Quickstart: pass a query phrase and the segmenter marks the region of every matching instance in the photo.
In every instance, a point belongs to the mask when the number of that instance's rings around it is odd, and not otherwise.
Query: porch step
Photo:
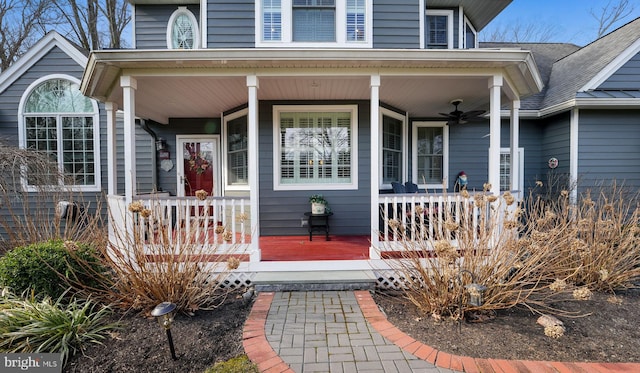
[[[330,291],[353,290],[370,290],[375,288],[376,280],[372,270],[337,270],[335,271],[282,271],[260,272],[254,278],[253,283],[257,292],[274,291]]]

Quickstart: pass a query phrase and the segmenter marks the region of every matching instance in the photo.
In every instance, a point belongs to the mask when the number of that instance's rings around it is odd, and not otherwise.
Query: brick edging
[[[249,315],[244,325],[243,332],[243,348],[248,358],[257,365],[260,372],[278,372],[295,373],[277,354],[273,349],[266,338],[265,329],[266,319],[273,299],[275,294],[272,292],[260,292],[253,305]]]
[[[439,367],[463,372],[472,373],[480,372],[485,373],[515,372],[522,373],[529,372],[533,373],[548,372],[570,373],[581,372],[588,373],[627,372],[640,372],[640,363],[614,363],[598,362],[592,363],[536,361],[492,359],[480,359],[450,354],[436,349],[412,338],[390,323],[375,303],[369,291],[353,291],[365,318],[376,331],[405,351]]]

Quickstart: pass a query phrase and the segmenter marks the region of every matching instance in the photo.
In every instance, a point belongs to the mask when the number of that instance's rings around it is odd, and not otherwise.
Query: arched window
[[[21,100],[21,147],[38,151],[48,154],[50,158],[57,166],[57,172],[52,172],[50,177],[34,177],[26,170],[26,186],[69,185],[88,190],[98,190],[100,186],[99,171],[99,117],[97,104],[92,100],[82,95],[79,89],[79,83],[72,77],[53,76],[35,81],[26,91]]]
[[[198,48],[199,42],[199,36],[197,20],[191,11],[190,11],[185,7],[179,7],[172,15],[169,20],[167,30],[167,44],[169,49],[193,49]]]

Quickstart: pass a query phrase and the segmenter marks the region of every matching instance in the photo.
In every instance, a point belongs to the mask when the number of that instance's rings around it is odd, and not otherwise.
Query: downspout
[[[152,146],[154,156],[153,157],[152,183],[153,191],[161,191],[160,187],[158,184],[157,168],[158,160],[158,153],[156,150],[156,144],[158,140],[157,134],[150,128],[147,120],[143,119],[137,119],[136,121],[144,131],[148,133],[153,139],[153,148]]]

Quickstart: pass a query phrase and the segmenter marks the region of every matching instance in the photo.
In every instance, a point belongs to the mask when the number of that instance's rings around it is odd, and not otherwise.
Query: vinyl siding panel
[[[273,137],[272,109],[273,105],[285,104],[290,105],[296,103],[288,102],[261,102],[259,110],[259,133],[260,213],[260,234],[265,236],[282,235],[308,235],[307,227],[301,227],[301,220],[304,216],[304,212],[311,211],[308,199],[311,194],[322,193],[327,199],[334,214],[330,219],[331,234],[340,235],[367,235],[371,233],[370,222],[370,149],[369,142],[370,136],[369,123],[370,111],[368,102],[357,102],[359,123],[358,128],[358,190],[273,191]],[[323,104],[355,104],[351,102],[303,102],[302,105]]]
[[[374,48],[420,48],[419,40],[420,28],[419,22],[420,12],[419,4],[418,0],[382,0],[374,2],[373,7],[373,44]]]
[[[168,23],[171,16],[179,7],[176,5],[136,5],[135,10],[135,31],[136,49],[167,49],[167,35]],[[199,5],[188,5],[187,7],[199,22]]]
[[[255,2],[248,0],[240,0],[236,1],[226,0],[209,0],[207,4],[207,31],[208,37],[207,48],[255,48]]]
[[[640,89],[640,54],[637,54],[632,58],[597,88],[600,90],[636,90]]]
[[[578,164],[580,189],[595,187],[604,181],[606,183],[615,180],[636,191],[640,188],[640,110],[615,111],[611,110],[581,110],[580,115],[579,138],[579,159]]]

